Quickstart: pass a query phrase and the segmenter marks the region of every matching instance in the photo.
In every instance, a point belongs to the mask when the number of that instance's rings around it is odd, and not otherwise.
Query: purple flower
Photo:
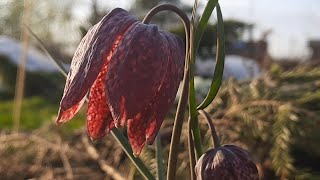
[[[56,121],[58,125],[68,121],[76,114],[83,104],[87,94],[89,91],[89,101],[87,111],[87,127],[89,136],[95,139],[105,136],[112,128],[127,125],[128,137],[135,154],[139,155],[145,143],[152,144],[169,109],[174,101],[178,87],[183,75],[184,65],[184,49],[182,40],[170,33],[158,30],[157,25],[149,25],[141,23],[133,16],[123,9],[118,8],[113,10],[98,23],[91,28],[82,40],[75,53],[73,58],[60,105],[59,113]]]
[[[256,166],[249,156],[248,152],[241,148],[234,145],[223,145],[223,146],[216,148],[210,150],[201,156],[197,163],[195,168],[197,180],[258,180],[259,178],[258,171]]]

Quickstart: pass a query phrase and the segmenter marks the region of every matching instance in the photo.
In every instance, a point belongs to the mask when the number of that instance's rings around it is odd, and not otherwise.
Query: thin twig
[[[134,180],[134,178],[136,171],[136,167],[133,165],[132,164],[129,172],[129,173],[127,177],[127,180]]]
[[[60,147],[59,156],[60,156],[64,167],[66,171],[66,175],[67,179],[73,179],[74,177],[72,167],[66,154],[67,145],[63,143],[60,142]]]
[[[100,157],[100,156],[94,146],[92,146],[87,137],[83,136],[81,137],[82,143],[83,143],[85,148],[86,148],[87,152],[93,160],[97,161],[100,166],[101,169],[107,174],[116,180],[126,180],[117,170],[110,165],[108,165],[106,161]]]

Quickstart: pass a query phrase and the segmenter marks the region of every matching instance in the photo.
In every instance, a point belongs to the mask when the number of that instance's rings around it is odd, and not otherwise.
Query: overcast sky
[[[229,20],[229,18],[242,20],[246,22],[253,23],[256,25],[255,37],[259,37],[263,31],[271,29],[272,33],[269,37],[269,51],[273,57],[306,57],[309,53],[307,45],[308,39],[320,39],[320,0],[306,0],[302,1],[294,0],[220,0],[220,2],[224,18]],[[121,7],[125,9],[129,9],[133,1],[134,0],[101,0],[100,3],[111,8],[117,7]],[[82,15],[85,15],[85,9],[89,7],[84,4],[80,9],[82,10]],[[184,2],[193,2],[189,0],[181,0]],[[200,0],[200,2],[207,2],[204,0]]]

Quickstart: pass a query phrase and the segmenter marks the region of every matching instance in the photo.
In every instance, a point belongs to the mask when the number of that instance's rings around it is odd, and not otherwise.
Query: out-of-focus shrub
[[[24,92],[26,97],[35,96],[41,96],[46,98],[51,101],[57,101],[60,97],[63,90],[64,77],[58,72],[57,73],[47,72],[34,72],[26,71],[25,86],[25,90]],[[12,62],[8,57],[1,55],[0,56],[0,95],[1,99],[9,99],[13,97],[15,89],[17,70],[17,65]]]

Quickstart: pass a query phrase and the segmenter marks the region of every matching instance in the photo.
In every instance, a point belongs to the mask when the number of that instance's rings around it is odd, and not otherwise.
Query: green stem
[[[171,141],[169,154],[168,165],[167,180],[176,180],[176,172],[177,160],[179,149],[180,139],[182,128],[185,111],[188,100],[188,96],[189,74],[189,54],[190,46],[189,48],[190,30],[190,22],[188,18],[185,13],[178,8],[172,5],[165,4],[157,6],[151,10],[143,20],[144,23],[149,23],[153,16],[157,13],[161,11],[167,10],[171,11],[175,13],[179,16],[182,21],[184,25],[186,36],[186,49],[185,64],[185,68],[184,75],[182,83],[182,92],[179,100],[173,128],[172,137]]]
[[[205,119],[206,120],[212,135],[213,145],[214,143],[214,148],[217,148],[221,146],[220,140],[215,128],[213,123],[212,120],[207,112],[203,110],[199,110],[199,112]]]
[[[178,154],[179,151],[180,139],[182,128],[185,111],[188,100],[188,83],[189,81],[188,70],[185,70],[184,74],[185,73],[183,81],[182,93],[181,93],[178,105],[174,123],[171,141],[169,154],[168,165],[167,180],[175,180],[176,178],[176,170]]]
[[[136,167],[144,177],[146,179],[151,180],[155,179],[148,169],[141,160],[141,159],[134,157],[132,149],[127,139],[126,138],[118,129],[114,128],[111,131],[111,133],[116,140],[118,141],[122,148],[125,152],[129,158]],[[46,54],[52,61],[56,63],[56,64],[59,68],[62,74],[66,77],[67,77],[67,70],[65,69],[60,61],[53,58],[52,57],[45,46],[35,33],[29,28],[28,29],[29,31],[32,36],[37,40],[41,47],[43,51],[44,50]],[[85,100],[88,101],[88,99]]]
[[[194,140],[195,150],[196,150],[197,158],[198,158],[203,154],[202,145],[201,135],[199,126],[198,121],[197,112],[197,108],[195,100],[195,95],[194,76],[194,65],[192,62],[190,66],[189,77],[190,78],[189,85],[189,116],[191,119],[191,127]]]
[[[161,137],[160,132],[156,138],[156,154],[157,168],[157,172],[158,180],[164,180],[165,178],[165,172],[163,164],[162,149],[161,141]]]
[[[196,180],[195,170],[194,170],[196,163],[196,159],[194,149],[194,143],[192,135],[191,125],[191,121],[189,117],[188,124],[188,142],[189,156],[190,166],[190,170],[191,180]]]
[[[133,155],[133,152],[131,147],[128,141],[124,135],[116,128],[111,129],[111,133],[113,136],[118,142],[129,158],[136,167],[138,169],[145,179],[150,180],[155,180],[154,176],[151,174],[149,170],[141,160]]]
[[[190,33],[190,56],[189,62],[190,60],[190,64],[189,79],[190,77],[189,86],[189,114],[193,137],[196,152],[198,159],[202,154],[202,143],[199,125],[198,126],[197,109],[195,98],[195,97],[194,75],[195,57],[195,54],[194,56],[195,51],[193,51],[194,46],[194,22],[196,9],[196,5],[195,4],[193,11]]]

